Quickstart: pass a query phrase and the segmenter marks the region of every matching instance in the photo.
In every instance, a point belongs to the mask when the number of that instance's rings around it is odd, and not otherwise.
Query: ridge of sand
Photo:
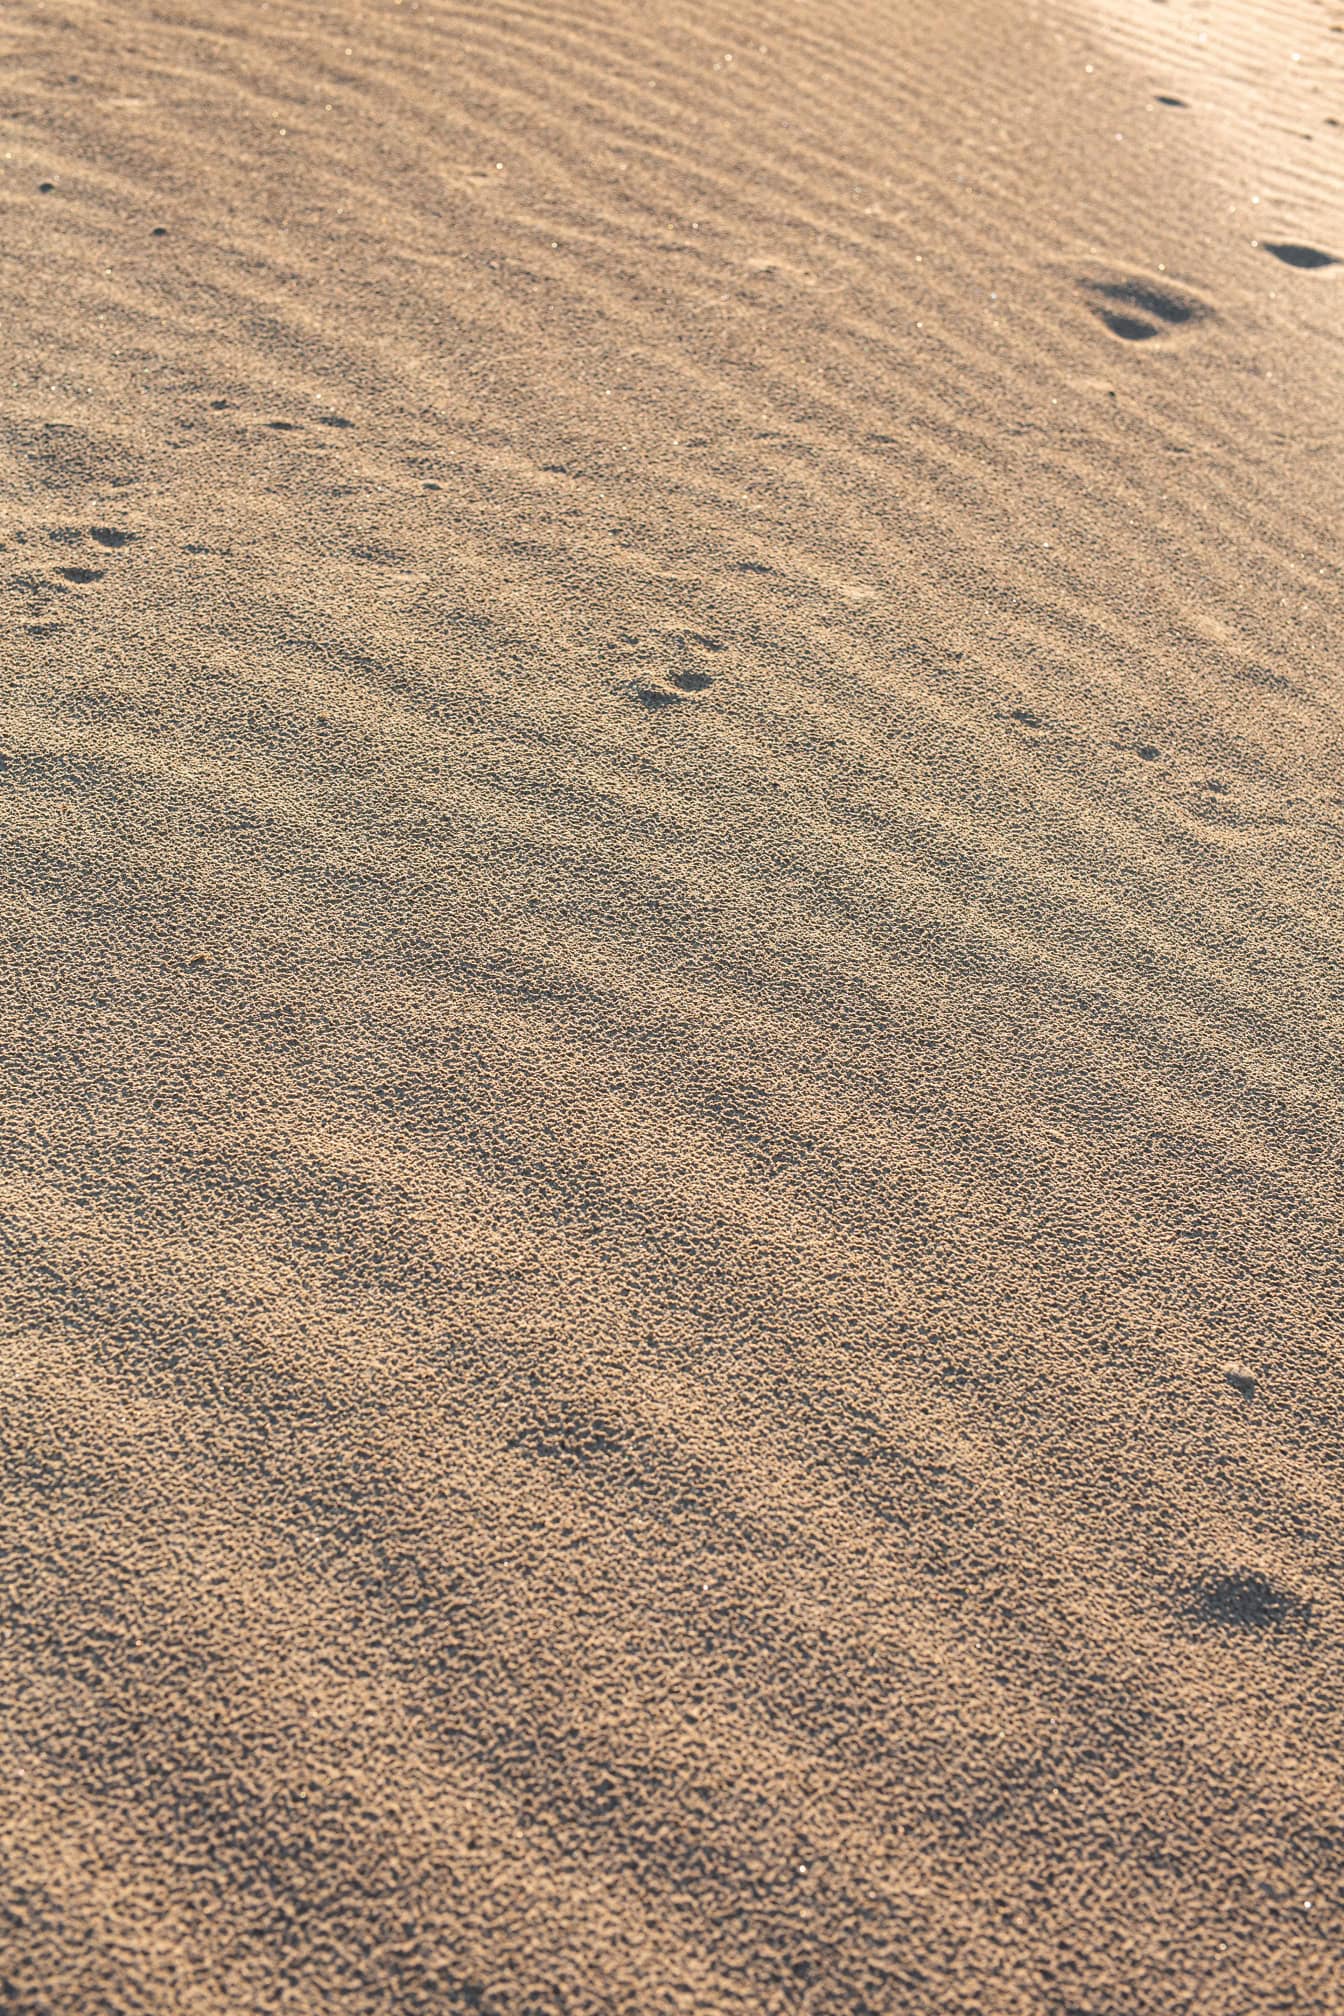
[[[15,7],[3,25],[0,794],[5,1058],[0,2006],[26,2012],[955,2012],[961,2016],[1240,2016],[1344,2009],[1341,1590],[1341,266],[1292,267],[1258,240],[1341,254],[1340,22],[1326,9],[854,0],[318,7],[310,4]],[[1294,121],[1322,118],[1263,168],[1269,232],[1248,216],[1267,107]]]

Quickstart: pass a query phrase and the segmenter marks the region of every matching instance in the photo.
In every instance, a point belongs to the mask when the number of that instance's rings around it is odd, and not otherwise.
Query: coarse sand
[[[1344,2002],[1344,0],[15,0],[0,22],[0,1101],[0,2011],[28,2016],[1332,2016]]]

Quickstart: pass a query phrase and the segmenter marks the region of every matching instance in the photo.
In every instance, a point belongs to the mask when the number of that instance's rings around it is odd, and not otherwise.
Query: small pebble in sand
[[[1227,1383],[1244,1397],[1248,1398],[1253,1397],[1255,1389],[1255,1377],[1248,1367],[1240,1361],[1235,1361],[1224,1366],[1223,1375]]]

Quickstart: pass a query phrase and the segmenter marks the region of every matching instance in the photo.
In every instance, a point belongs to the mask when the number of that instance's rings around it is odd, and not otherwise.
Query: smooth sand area
[[[1328,2016],[1344,2006],[1344,0],[117,0],[16,0],[0,21],[0,1101],[0,2010],[23,2016]]]

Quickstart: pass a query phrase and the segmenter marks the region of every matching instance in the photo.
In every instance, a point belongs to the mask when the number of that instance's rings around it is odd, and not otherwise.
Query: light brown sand
[[[23,2016],[804,2011],[810,2016],[1251,2016],[1343,2010],[1344,737],[1340,659],[1344,267],[1286,265],[1258,240],[1344,253],[1344,15],[1338,0],[1045,0],[373,0],[341,10],[280,0],[18,0],[1,29],[0,512],[4,1360],[0,1671],[0,2007]]]

